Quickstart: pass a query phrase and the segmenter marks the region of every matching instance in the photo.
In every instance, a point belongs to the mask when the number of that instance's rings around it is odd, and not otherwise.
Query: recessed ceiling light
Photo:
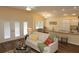
[[[77,14],[75,13],[71,14],[74,16]]]
[[[52,16],[52,14],[48,12],[40,12],[40,13],[44,18],[48,18]]]
[[[28,11],[29,11],[33,10],[29,7],[26,7],[27,12]]]

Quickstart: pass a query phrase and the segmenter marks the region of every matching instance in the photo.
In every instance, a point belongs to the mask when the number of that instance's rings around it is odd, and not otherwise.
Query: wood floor
[[[70,44],[64,44],[59,42],[59,46],[57,52],[55,53],[79,53],[79,46],[74,45]],[[36,51],[37,50],[31,49],[31,51],[29,52],[23,52],[26,53],[40,53]],[[17,51],[17,53],[18,53],[18,52]]]
[[[58,53],[79,53],[79,46],[74,45],[70,44],[67,44],[59,43],[59,48],[57,52]]]

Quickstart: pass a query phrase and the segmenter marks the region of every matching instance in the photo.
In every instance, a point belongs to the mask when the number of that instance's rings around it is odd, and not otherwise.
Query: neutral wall
[[[20,31],[21,35],[21,36],[17,38],[25,37],[23,35],[23,26],[22,25],[24,24],[21,24],[25,21],[29,22],[28,23],[28,29],[29,27],[33,28],[34,25],[33,22],[34,19],[38,19],[36,18],[40,16],[36,13],[31,11],[32,12],[29,12],[25,10],[17,9],[9,7],[0,7],[0,43],[11,40],[15,40],[16,38],[14,36],[14,23],[15,21],[19,21],[21,25],[21,29],[20,27],[21,33]],[[4,33],[3,35],[4,32],[3,27],[3,23],[7,21],[9,21],[11,24],[11,38],[9,39],[4,39],[3,37]]]

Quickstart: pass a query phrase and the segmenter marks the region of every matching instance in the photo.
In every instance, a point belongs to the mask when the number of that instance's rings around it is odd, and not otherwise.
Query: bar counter
[[[69,32],[57,31],[53,31],[57,36],[62,37],[68,37],[68,43],[75,44],[75,45],[79,45],[79,33],[77,32],[73,33]]]

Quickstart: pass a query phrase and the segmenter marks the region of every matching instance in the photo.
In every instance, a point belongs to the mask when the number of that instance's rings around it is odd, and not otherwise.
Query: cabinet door
[[[63,20],[61,24],[61,30],[66,31],[68,31],[69,33],[70,29],[70,21],[68,20]]]

